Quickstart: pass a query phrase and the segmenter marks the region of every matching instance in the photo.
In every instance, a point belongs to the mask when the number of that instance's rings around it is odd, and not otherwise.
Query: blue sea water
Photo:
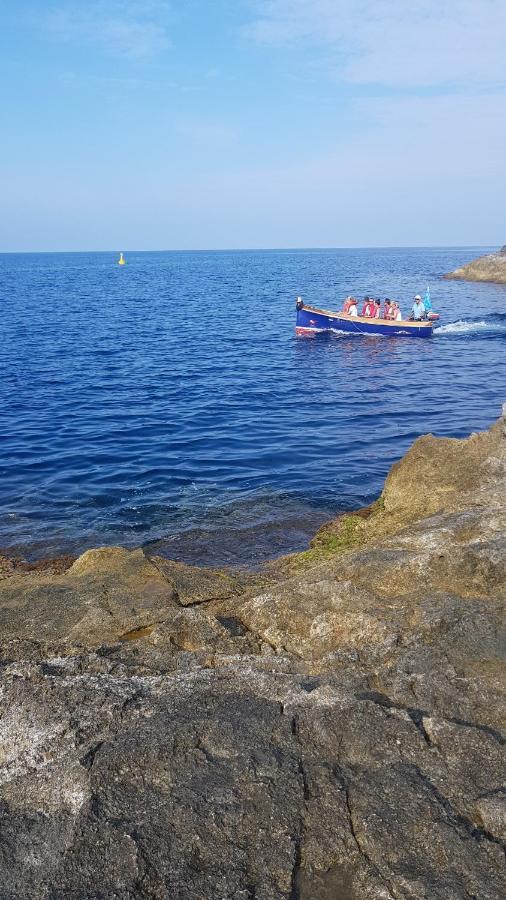
[[[82,550],[102,544],[143,545],[171,557],[198,563],[250,563],[304,546],[318,525],[340,510],[362,506],[378,496],[389,468],[420,433],[459,436],[487,427],[499,414],[504,395],[504,350],[506,338],[506,286],[441,281],[440,275],[482,253],[483,248],[208,252],[128,252],[126,267],[117,266],[118,253],[0,254],[2,337],[0,344],[1,436],[0,463],[0,545],[32,558]],[[325,308],[338,308],[346,293],[397,298],[404,312],[415,295],[430,284],[434,306],[443,316],[433,340],[339,336],[310,339],[294,335],[296,295]]]

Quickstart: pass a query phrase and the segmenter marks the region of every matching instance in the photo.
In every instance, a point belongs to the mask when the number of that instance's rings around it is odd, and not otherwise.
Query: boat
[[[296,321],[296,334],[303,336],[313,336],[320,333],[344,332],[360,335],[393,336],[403,336],[423,338],[431,337],[433,333],[434,319],[424,321],[402,320],[398,321],[360,316],[351,316],[347,313],[327,311],[305,304],[299,296],[296,303],[297,316]]]
[[[118,265],[124,265],[126,264],[126,260],[125,260],[122,252],[120,252],[120,257],[118,261]]]

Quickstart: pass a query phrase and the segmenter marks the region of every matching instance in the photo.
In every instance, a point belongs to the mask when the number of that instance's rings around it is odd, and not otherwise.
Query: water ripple
[[[1,432],[0,467],[0,544],[35,556],[81,549],[106,542],[133,546],[146,541],[169,555],[194,562],[241,562],[303,546],[310,532],[336,511],[367,503],[377,495],[389,466],[420,433],[463,435],[488,425],[498,414],[503,397],[506,287],[442,281],[438,275],[466,261],[470,251],[427,249],[208,253],[128,253],[125,269],[118,269],[115,254],[50,254],[0,255],[0,294],[4,305],[0,349]],[[443,318],[431,342],[337,334],[308,341],[294,336],[294,296],[301,294],[307,301],[334,309],[349,290],[399,298],[402,308],[428,281]]]

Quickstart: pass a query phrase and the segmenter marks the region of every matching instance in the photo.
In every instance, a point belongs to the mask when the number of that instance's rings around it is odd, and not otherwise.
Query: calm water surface
[[[440,275],[483,251],[453,249],[126,253],[127,266],[117,267],[118,253],[0,255],[0,293],[3,311],[0,350],[1,431],[0,470],[0,545],[33,558],[105,544],[148,545],[171,557],[202,563],[250,562],[304,546],[310,534],[336,511],[361,506],[376,497],[391,465],[421,433],[460,436],[488,426],[498,416],[504,395],[503,359],[506,334],[506,287],[440,281]],[[295,297],[332,309],[350,292],[399,298],[402,310],[430,282],[434,307],[442,312],[442,326],[431,341],[340,336],[311,339],[294,337]]]

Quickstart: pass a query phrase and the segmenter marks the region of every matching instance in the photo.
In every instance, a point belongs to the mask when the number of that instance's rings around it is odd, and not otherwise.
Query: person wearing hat
[[[420,295],[415,295],[414,301],[410,318],[416,320],[421,320],[426,318],[426,312],[424,304]]]

